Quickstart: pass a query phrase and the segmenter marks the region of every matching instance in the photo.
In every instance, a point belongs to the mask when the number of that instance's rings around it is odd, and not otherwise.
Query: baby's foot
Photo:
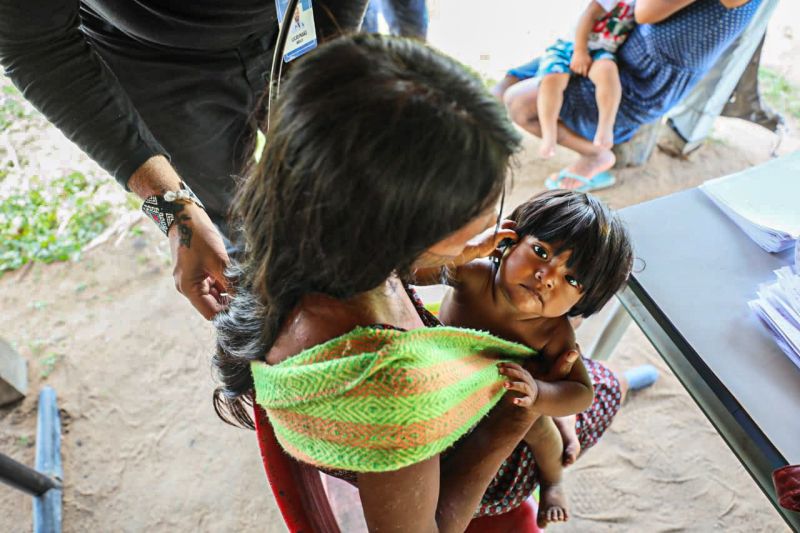
[[[570,416],[554,418],[554,421],[558,429],[564,444],[563,459],[563,465],[566,467],[574,464],[581,451],[581,446],[577,434],[575,424],[575,415]]]
[[[598,128],[594,139],[593,144],[604,149],[611,149],[614,144],[614,137],[612,128]]]
[[[555,154],[555,150],[556,144],[555,140],[543,139],[539,149],[539,154],[541,158],[547,159],[552,158]]]
[[[544,484],[540,485],[540,498],[537,519],[537,526],[544,529],[549,523],[558,522],[565,522],[569,519],[566,498],[560,483],[550,485]]]

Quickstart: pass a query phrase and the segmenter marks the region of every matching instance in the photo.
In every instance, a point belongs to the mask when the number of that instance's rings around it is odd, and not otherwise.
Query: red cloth
[[[800,465],[788,465],[774,471],[772,475],[774,485],[780,506],[793,511],[800,511]]]
[[[305,533],[312,532],[339,533],[339,529],[321,483],[319,472],[311,466],[297,462],[283,451],[278,443],[266,413],[260,405],[254,403],[255,424],[263,463],[271,489],[290,533]]]
[[[536,523],[537,509],[537,503],[531,498],[509,512],[503,514],[492,516],[483,516],[472,520],[465,533],[542,533],[542,530],[538,528]]]

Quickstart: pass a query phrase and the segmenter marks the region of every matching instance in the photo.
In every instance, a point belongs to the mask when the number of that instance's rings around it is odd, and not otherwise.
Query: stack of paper
[[[770,330],[781,349],[800,367],[800,277],[797,265],[794,269],[788,266],[775,271],[778,280],[772,284],[761,286],[758,292],[758,299],[749,302],[749,305]]]
[[[800,236],[800,151],[783,157],[738,173],[705,182],[699,187],[705,194],[758,244],[769,252],[780,252],[792,246]]]

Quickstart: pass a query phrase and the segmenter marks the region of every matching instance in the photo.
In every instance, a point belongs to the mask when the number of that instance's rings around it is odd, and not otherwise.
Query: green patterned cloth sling
[[[363,327],[305,351],[276,365],[269,365],[261,361],[251,363],[257,403],[265,408],[278,440],[285,450],[296,459],[319,467],[360,472],[379,472],[395,470],[427,459],[445,450],[477,424],[502,397],[504,379],[497,370],[496,363],[537,355],[533,349],[479,331],[446,327],[424,328],[408,331]]]

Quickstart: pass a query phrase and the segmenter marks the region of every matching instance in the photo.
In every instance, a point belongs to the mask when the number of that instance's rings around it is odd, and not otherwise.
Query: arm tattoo
[[[193,232],[190,226],[185,223],[191,221],[191,217],[182,213],[184,206],[182,205],[175,215],[175,222],[179,228],[177,228],[179,235],[179,246],[190,248]]]

